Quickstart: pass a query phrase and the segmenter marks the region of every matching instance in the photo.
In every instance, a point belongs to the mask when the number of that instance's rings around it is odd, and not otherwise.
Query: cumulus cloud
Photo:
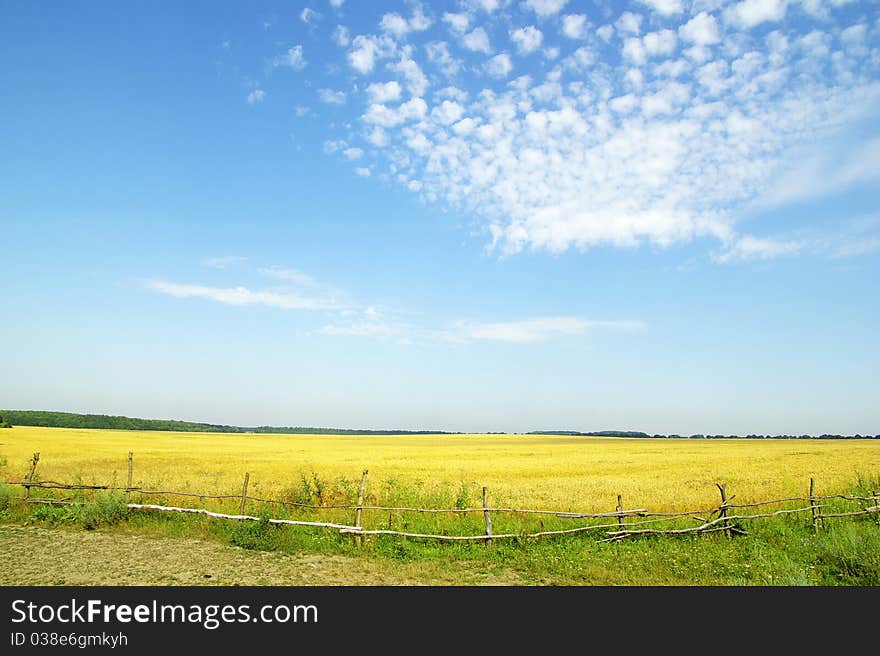
[[[431,42],[425,45],[426,52],[429,62],[435,65],[442,73],[448,77],[453,77],[458,73],[462,66],[462,62],[451,54],[448,43],[441,41],[436,42]]]
[[[317,22],[321,18],[321,14],[317,12],[310,8],[306,7],[301,11],[300,16],[300,20],[304,23],[308,25],[312,25]]]
[[[350,43],[350,34],[348,28],[342,25],[337,25],[332,35],[333,40],[339,47],[347,47]]]
[[[701,12],[694,17],[678,29],[679,36],[685,41],[700,46],[712,45],[718,43],[720,39],[718,27],[715,17],[705,12]]]
[[[486,72],[491,76],[500,78],[508,76],[513,67],[510,56],[506,53],[502,53],[489,59],[486,65]]]
[[[376,83],[370,84],[367,88],[367,93],[369,98],[372,103],[385,103],[398,101],[402,93],[402,87],[395,79],[384,83]]]
[[[369,74],[373,69],[377,59],[390,56],[396,49],[395,41],[386,36],[364,35],[358,35],[351,42],[352,47],[347,54],[347,58],[351,67],[361,74]]]
[[[643,4],[649,7],[654,11],[663,16],[670,16],[684,12],[684,6],[682,0],[638,0]]]
[[[461,42],[466,49],[473,51],[482,52],[486,54],[491,54],[492,50],[487,32],[481,27],[479,27],[463,36]]]
[[[288,50],[285,54],[277,56],[273,61],[274,66],[284,66],[289,67],[295,70],[302,70],[306,65],[306,61],[304,57],[303,49],[303,45],[296,45],[288,49]]]
[[[421,98],[414,98],[396,107],[389,107],[385,104],[375,103],[370,105],[362,118],[367,123],[386,128],[395,127],[408,121],[423,118],[427,112],[427,103]]]
[[[415,10],[411,18],[406,18],[395,12],[388,13],[384,14],[380,22],[380,29],[391,34],[398,39],[401,39],[411,32],[420,32],[429,28],[431,24],[430,20],[419,6]]]
[[[246,100],[249,105],[254,105],[259,104],[263,102],[266,96],[266,92],[261,89],[256,89],[247,94]]]
[[[523,0],[523,6],[529,9],[542,18],[550,16],[557,13],[563,9],[569,0]]]
[[[466,13],[462,13],[444,12],[442,19],[444,23],[446,23],[453,32],[460,35],[466,33],[471,23],[471,16]]]
[[[744,28],[751,28],[765,22],[775,22],[784,18],[788,5],[788,0],[743,0],[738,3],[727,8],[724,15],[727,21]]]
[[[587,24],[587,17],[583,14],[571,14],[563,17],[562,33],[568,38],[573,39],[580,39],[584,37]]]
[[[642,15],[627,11],[622,14],[615,23],[615,26],[620,33],[626,35],[626,34],[637,35],[641,34],[641,24],[643,20],[643,16]]]
[[[526,54],[534,52],[540,48],[543,38],[542,32],[534,26],[527,26],[527,27],[511,30],[510,35],[511,40],[516,46],[518,52],[522,54]]]
[[[328,104],[345,104],[346,100],[346,94],[342,91],[323,88],[318,91],[318,95],[321,102]]]

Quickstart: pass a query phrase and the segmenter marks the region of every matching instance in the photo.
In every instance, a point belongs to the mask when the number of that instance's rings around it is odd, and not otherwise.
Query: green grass
[[[748,535],[729,538],[721,534],[669,536],[645,536],[614,543],[602,542],[603,531],[535,540],[529,539],[497,540],[490,546],[480,542],[444,542],[385,536],[367,536],[359,547],[351,537],[319,528],[275,526],[268,523],[268,516],[352,523],[353,511],[286,509],[266,504],[249,503],[246,513],[263,518],[260,522],[232,522],[191,515],[128,511],[124,494],[81,495],[74,505],[58,506],[19,503],[12,488],[0,485],[0,522],[6,523],[207,540],[255,551],[353,556],[381,563],[421,564],[432,570],[452,561],[467,565],[468,570],[490,574],[512,572],[522,584],[551,585],[732,585],[880,586],[880,523],[877,516],[829,519],[817,535],[808,513],[743,522]],[[364,526],[393,529],[454,535],[479,534],[485,529],[481,513],[431,515],[366,511]],[[477,505],[479,490],[463,485],[425,491],[388,481],[379,493],[382,504],[421,507],[465,508]],[[302,503],[350,504],[356,496],[357,481],[323,481],[312,474],[288,491],[289,499]],[[497,533],[574,527],[580,520],[499,513],[492,520]],[[861,477],[848,492],[865,497],[880,487],[880,480]],[[832,502],[836,510],[856,510],[857,503]],[[237,502],[218,509],[237,513]],[[174,499],[152,499],[151,503],[174,503]]]

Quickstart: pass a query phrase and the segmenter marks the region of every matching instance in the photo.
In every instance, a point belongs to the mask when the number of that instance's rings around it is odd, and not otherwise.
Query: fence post
[[[620,531],[625,531],[622,512],[623,513],[622,499],[621,495],[617,495],[617,505],[616,509],[618,522],[618,526]]]
[[[814,494],[815,486],[815,480],[811,476],[810,481],[809,498],[811,509],[812,520],[815,534],[819,533],[820,525],[820,518],[818,510],[816,506],[817,501]]]
[[[249,472],[246,472],[244,478],[240,506],[239,511],[239,515],[243,515],[245,508],[247,500],[247,495],[249,480]]]
[[[36,468],[40,458],[40,452],[35,452],[32,457],[32,460],[30,469],[26,479],[28,483],[32,483]],[[24,498],[28,500],[30,489],[30,485],[25,485],[25,491]]]
[[[874,490],[872,494],[874,501],[874,506],[880,508],[880,491]],[[880,512],[879,510],[876,516],[878,523],[880,523]]]
[[[726,536],[731,538],[731,526],[729,520],[726,519],[728,515],[727,513],[728,509],[728,499],[726,489],[726,483],[715,483],[721,493],[722,503],[719,509],[720,511],[720,517],[724,519],[722,523]]]
[[[133,478],[133,452],[128,452],[128,472],[126,494],[126,499],[129,500],[132,486]]]
[[[357,505],[354,523],[356,527],[361,528],[362,517],[366,482],[368,474],[368,470],[364,470],[362,476],[359,488]],[[362,543],[362,536],[356,534],[355,538],[355,542],[359,547]]]
[[[491,547],[492,541],[492,527],[487,498],[487,487],[483,486],[482,489],[482,496],[484,515],[486,530],[486,545]]]

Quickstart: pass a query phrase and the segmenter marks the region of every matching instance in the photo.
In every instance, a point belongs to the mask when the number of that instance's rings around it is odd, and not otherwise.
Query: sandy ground
[[[328,555],[290,554],[250,551],[217,543],[186,539],[6,525],[0,527],[0,585],[280,585],[517,585],[519,581],[514,574],[483,571],[460,563],[399,563],[375,559]]]

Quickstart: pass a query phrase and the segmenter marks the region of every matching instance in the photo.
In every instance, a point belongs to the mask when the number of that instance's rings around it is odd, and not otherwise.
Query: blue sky
[[[665,433],[880,433],[878,320],[880,315],[880,12],[875,2],[852,0],[649,0],[628,3],[551,0],[470,0],[430,2],[70,3],[50,7],[3,1],[0,121],[2,345],[0,407],[53,409],[228,423],[491,431],[631,429]]]

